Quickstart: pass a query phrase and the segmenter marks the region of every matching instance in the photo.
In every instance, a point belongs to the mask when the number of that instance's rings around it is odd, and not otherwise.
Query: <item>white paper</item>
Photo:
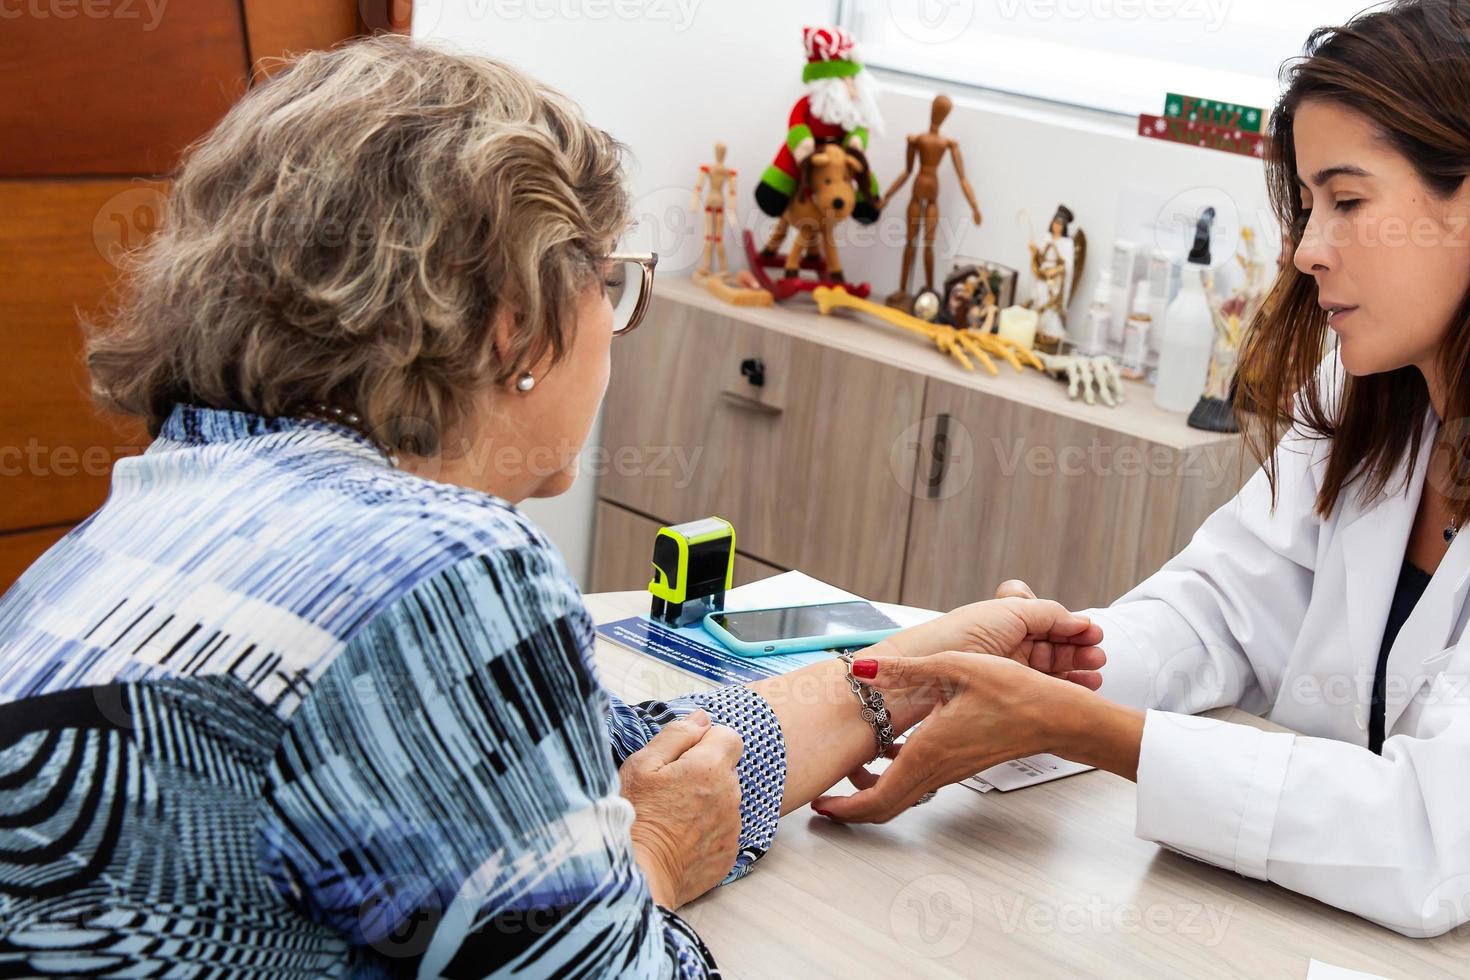
[[[1329,964],[1315,959],[1310,959],[1307,976],[1307,980],[1388,980],[1380,975],[1357,971]]]
[[[1050,781],[1093,769],[1094,767],[1074,762],[1049,754],[1039,754],[1033,756],[1007,762],[990,768],[963,781],[969,787],[983,793],[996,789],[1005,792]]]
[[[817,604],[860,599],[863,598],[798,571],[791,571],[733,588],[726,593],[724,609],[731,612],[755,609]],[[935,611],[888,603],[872,603],[901,626],[910,627],[942,615]]]

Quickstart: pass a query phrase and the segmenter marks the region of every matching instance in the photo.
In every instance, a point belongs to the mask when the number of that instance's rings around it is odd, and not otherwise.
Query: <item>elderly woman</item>
[[[101,401],[145,420],[156,439],[143,456],[118,462],[107,504],[38,561],[0,603],[0,971],[29,975],[701,975],[714,970],[710,954],[672,909],[748,869],[770,846],[779,815],[810,801],[845,775],[870,785],[861,765],[889,740],[865,720],[842,659],[767,683],[633,706],[605,693],[593,665],[593,625],[558,553],[513,504],[566,490],[607,381],[612,338],[635,328],[647,301],[654,260],[612,254],[629,218],[618,145],[562,98],[503,65],[379,38],[304,59],[245,98],[191,153],[177,178],[167,223],[139,258],[114,323],[94,335],[88,358]],[[1097,687],[1101,631],[1052,603],[1013,597],[969,606],[883,643],[881,653],[907,658],[952,649],[1028,662],[1053,683]],[[926,699],[896,697],[888,704],[898,731],[918,721]]]

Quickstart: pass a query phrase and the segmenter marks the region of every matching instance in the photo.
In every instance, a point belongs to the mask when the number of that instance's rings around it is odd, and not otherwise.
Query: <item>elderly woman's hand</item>
[[[662,728],[644,748],[628,757],[619,770],[622,795],[634,805],[636,816],[631,832],[636,860],[648,878],[654,901],[673,910],[719,884],[735,864],[741,827],[741,791],[735,767],[744,748],[740,735],[726,726],[712,724],[706,711],[699,710]]]
[[[1097,646],[1103,635],[1100,627],[1051,600],[1036,599],[1025,584],[1012,579],[999,588],[995,599],[968,604],[940,617],[890,637],[885,650],[874,649],[874,654],[892,653],[903,657],[924,656],[949,650],[1005,657],[1041,672],[1097,691],[1101,684],[1100,670],[1107,658]]]

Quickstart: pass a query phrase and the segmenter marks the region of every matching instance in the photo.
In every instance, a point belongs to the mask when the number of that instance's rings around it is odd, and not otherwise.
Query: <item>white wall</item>
[[[580,0],[418,0],[413,34],[510,61],[577,99],[593,121],[629,145],[634,160],[632,178],[640,221],[637,243],[660,251],[660,275],[689,273],[698,260],[703,232],[686,211],[698,165],[708,160],[716,138],[729,143],[728,163],[739,171],[742,227],[766,229],[751,196],[754,184],[782,141],[791,104],[801,95],[801,27],[830,22],[836,4],[828,0]],[[1128,120],[951,89],[957,106],[944,131],[963,145],[968,174],[986,217],[982,227],[974,229],[952,173],[946,171],[938,277],[943,277],[952,251],[1027,268],[1027,227],[1017,214],[1026,211],[1039,236],[1059,201],[1070,205],[1090,239],[1091,253],[1078,311],[1117,232],[1120,192],[1131,185],[1152,208],[1184,193],[1184,209],[1191,212],[1199,195],[1231,203],[1254,220],[1267,210],[1260,163],[1218,152],[1141,140]],[[881,74],[886,135],[874,137],[870,158],[884,186],[902,170],[904,134],[926,129],[933,88],[917,81]],[[583,585],[589,570],[594,480],[585,474],[568,494],[551,501],[531,501],[524,509],[553,536]],[[880,296],[897,286],[906,192],[872,229],[851,228],[844,258],[851,279],[870,278]]]
[[[976,229],[948,160],[941,166],[942,209],[936,279],[947,271],[946,253],[998,261],[1021,271],[1021,289],[1029,282],[1028,236],[1045,236],[1048,221],[1060,202],[1069,206],[1088,239],[1089,255],[1072,316],[1081,317],[1099,272],[1107,266],[1113,240],[1122,236],[1173,253],[1181,261],[1193,237],[1193,222],[1202,204],[1214,204],[1219,212],[1213,239],[1216,265],[1229,260],[1236,250],[1241,223],[1254,227],[1263,250],[1274,257],[1280,241],[1270,212],[1261,162],[1255,159],[1139,137],[1132,119],[980,92],[965,92],[922,80],[878,72],[884,87],[881,103],[888,135],[874,144],[870,162],[885,186],[903,172],[903,135],[927,129],[930,102],[938,90],[953,95],[957,106],[942,130],[963,148],[966,172],[985,217]],[[869,278],[882,296],[898,285],[908,187],[885,212],[872,247],[855,247],[843,256],[851,279]],[[1155,106],[1139,108],[1157,113],[1163,105]]]

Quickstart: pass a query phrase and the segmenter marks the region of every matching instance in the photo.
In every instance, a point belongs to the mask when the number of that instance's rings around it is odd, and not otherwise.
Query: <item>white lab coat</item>
[[[1364,505],[1351,484],[1328,519],[1316,517],[1314,503],[1330,443],[1291,432],[1278,448],[1280,494],[1273,514],[1265,474],[1258,472],[1232,501],[1209,518],[1182,553],[1106,610],[1089,610],[1106,633],[1102,694],[1147,711],[1138,771],[1136,834],[1200,859],[1290,888],[1412,937],[1436,936],[1470,919],[1470,641],[1465,635],[1470,564],[1470,531],[1457,537],[1392,647],[1387,667],[1385,741],[1381,757],[1366,749],[1371,691],[1380,646],[1438,424],[1431,412],[1418,462],[1407,483],[1391,481],[1384,499]],[[1235,704],[1301,734],[1265,733],[1249,727],[1192,717],[1195,712]],[[1335,356],[1323,364],[1324,380],[1341,380]]]

